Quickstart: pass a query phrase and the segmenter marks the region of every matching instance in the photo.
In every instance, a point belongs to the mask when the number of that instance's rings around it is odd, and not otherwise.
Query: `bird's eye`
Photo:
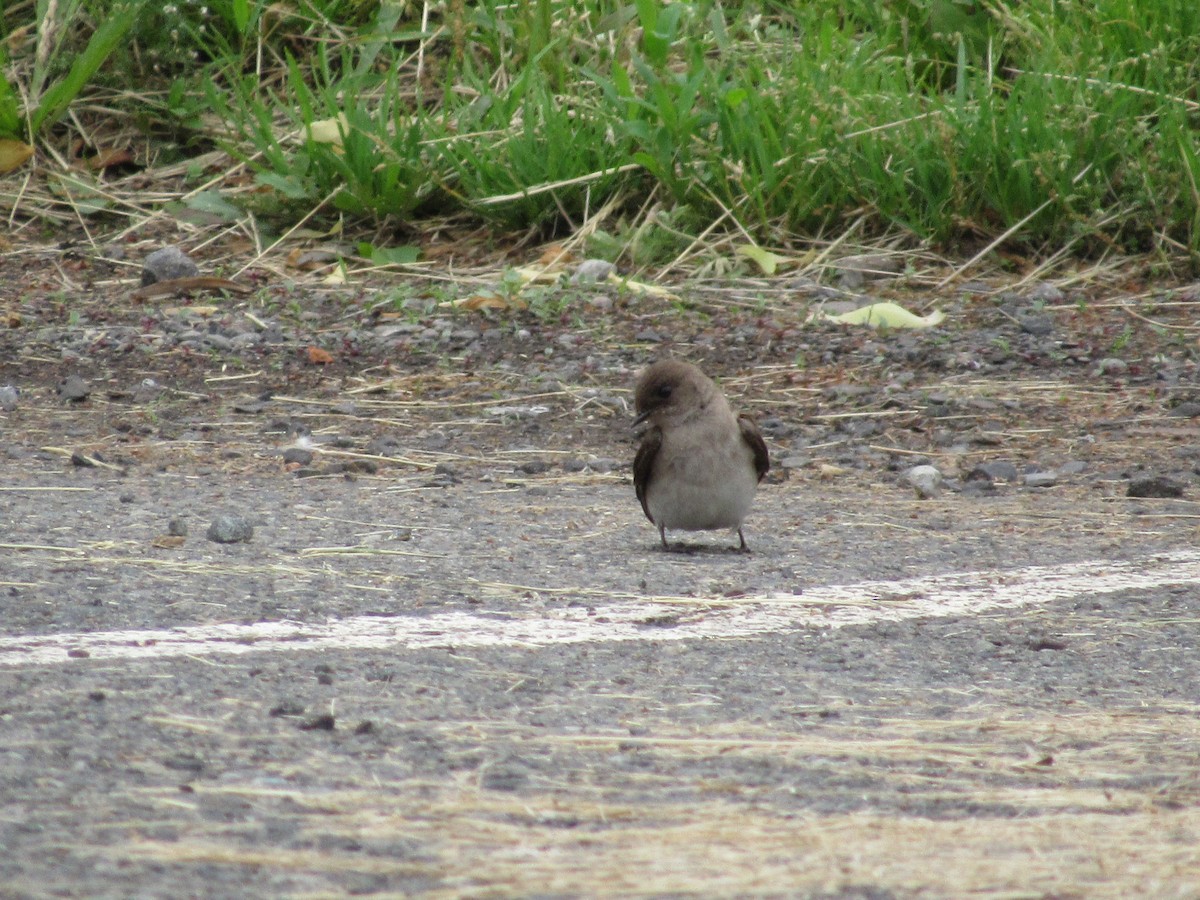
[[[665,399],[670,397],[672,392],[672,386],[668,384],[663,384],[658,387],[656,392],[658,397]]]

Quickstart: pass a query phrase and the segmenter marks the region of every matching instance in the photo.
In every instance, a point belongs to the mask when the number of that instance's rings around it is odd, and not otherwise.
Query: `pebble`
[[[1017,481],[1018,473],[1015,465],[1006,461],[990,461],[976,464],[968,473],[966,477],[968,482],[977,481],[993,482],[998,481],[1013,483]]]
[[[1027,472],[1024,478],[1024,482],[1027,487],[1036,488],[1043,488],[1056,486],[1058,478],[1057,473],[1050,471],[1035,471],[1033,472]]]
[[[1172,408],[1167,414],[1172,417],[1187,418],[1194,418],[1200,416],[1200,402],[1189,401],[1185,401]]]
[[[290,447],[283,452],[283,461],[288,464],[298,464],[305,467],[311,463],[314,457],[313,451],[299,447]]]
[[[177,246],[171,245],[148,254],[143,263],[142,283],[143,287],[160,281],[199,276],[200,272],[195,262]]]
[[[1022,331],[1035,336],[1044,336],[1050,334],[1054,329],[1053,321],[1048,316],[1035,313],[1021,313],[1016,316]]]
[[[944,482],[944,476],[937,468],[931,465],[918,465],[907,470],[903,476],[906,483],[913,487],[921,498],[928,498],[936,496],[940,491]]]
[[[90,387],[84,379],[77,375],[72,374],[62,380],[57,387],[58,394],[65,400],[73,402],[82,402],[92,393]]]
[[[179,537],[186,537],[188,533],[188,527],[186,521],[179,517],[174,517],[169,520],[167,526],[167,531],[169,535]]]
[[[206,532],[206,536],[209,541],[226,544],[250,541],[253,535],[253,525],[244,517],[233,515],[219,515],[212,522]]]
[[[586,284],[606,281],[615,271],[615,266],[606,260],[598,259],[587,259],[580,264],[570,278],[571,284]]]
[[[19,400],[19,390],[9,383],[0,387],[0,409],[10,412],[17,408]]]
[[[1112,357],[1103,359],[1097,364],[1096,374],[1103,376],[1118,376],[1126,374],[1129,368],[1128,364],[1124,360],[1117,358]]]
[[[1136,477],[1130,481],[1127,490],[1127,496],[1138,498],[1182,498],[1185,488],[1184,484],[1168,476],[1158,475],[1149,475]]]
[[[1061,303],[1065,298],[1063,291],[1056,286],[1047,282],[1041,282],[1036,285],[1028,292],[1027,297],[1030,301],[1045,303]]]
[[[518,471],[533,475],[542,474],[549,470],[551,466],[547,461],[540,459],[533,459],[522,463],[517,467]]]

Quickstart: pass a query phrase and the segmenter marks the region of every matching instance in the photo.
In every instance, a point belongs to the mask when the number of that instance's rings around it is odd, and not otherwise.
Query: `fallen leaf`
[[[343,135],[349,131],[348,121],[344,113],[340,113],[337,117],[313,122],[306,127],[307,138],[316,143],[332,144],[340,147],[343,142]]]
[[[557,242],[546,246],[539,257],[538,264],[546,269],[553,268],[559,271],[576,262],[577,256]]]
[[[158,281],[134,290],[130,295],[130,299],[139,300],[203,290],[223,290],[242,295],[253,293],[254,288],[228,279],[208,276],[197,276]]]
[[[864,325],[871,327],[905,328],[916,329],[930,328],[939,324],[946,318],[942,311],[935,311],[923,317],[915,314],[893,302],[883,302],[869,305],[840,315],[821,314],[825,320],[843,324]]]
[[[101,170],[134,163],[134,157],[127,148],[103,150],[87,160],[88,167],[94,170]]]
[[[186,540],[184,536],[170,535],[162,535],[153,539],[151,543],[153,547],[161,549],[173,549],[183,546]]]
[[[308,271],[324,267],[336,262],[341,257],[336,251],[322,248],[312,248],[306,249],[297,247],[292,249],[287,256],[287,264],[290,268]]]
[[[305,351],[307,360],[310,364],[317,365],[325,365],[334,362],[334,357],[327,351],[321,348],[313,346],[308,346]]]
[[[506,297],[496,294],[476,294],[468,297],[446,302],[439,305],[475,311],[483,309],[504,310],[524,310],[529,305],[516,295]]]
[[[9,138],[0,138],[0,175],[6,174],[18,168],[31,158],[34,152],[31,146],[20,141]]]
[[[743,245],[737,247],[735,251],[737,255],[742,256],[752,261],[767,275],[773,275],[781,265],[791,262],[787,257],[781,256],[756,245]]]

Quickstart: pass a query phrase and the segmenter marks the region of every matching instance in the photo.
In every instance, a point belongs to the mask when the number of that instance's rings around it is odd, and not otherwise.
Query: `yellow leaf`
[[[872,327],[904,328],[917,329],[929,328],[939,324],[946,318],[942,311],[935,311],[923,317],[919,316],[892,302],[883,302],[869,305],[840,315],[823,315],[824,319],[842,324],[865,325]]]
[[[344,134],[349,131],[348,120],[343,113],[334,118],[315,121],[306,126],[307,138],[313,142],[331,144],[342,146]]]
[[[0,175],[6,174],[16,169],[25,163],[32,156],[34,151],[32,147],[20,141],[8,138],[0,138]]]
[[[787,257],[783,257],[757,245],[743,245],[737,247],[735,251],[738,255],[745,257],[755,263],[766,275],[773,275],[781,265],[791,262]]]

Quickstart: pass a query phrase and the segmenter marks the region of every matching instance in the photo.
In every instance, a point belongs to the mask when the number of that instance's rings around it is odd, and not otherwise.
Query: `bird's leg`
[[[669,545],[665,536],[665,526],[661,525],[659,526],[660,538],[664,550],[670,550]]]
[[[741,527],[738,527],[737,533],[739,537],[740,543],[738,550],[741,552],[749,553],[750,551],[744,537],[744,535]]]

